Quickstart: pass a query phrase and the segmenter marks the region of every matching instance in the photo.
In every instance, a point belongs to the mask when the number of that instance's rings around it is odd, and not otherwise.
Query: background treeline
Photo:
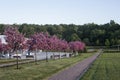
[[[17,26],[20,32],[24,34],[27,37],[31,36],[30,35],[35,33],[36,32],[47,32],[51,35],[56,35],[60,38],[67,40],[69,43],[69,41],[73,41],[80,40],[86,43],[87,45],[92,46],[105,46],[103,45],[107,46],[116,45],[120,44],[120,25],[117,23],[113,21],[115,20],[111,20],[109,23],[98,25],[99,24],[90,23],[82,25],[68,24],[58,24],[60,25],[53,24],[55,25],[48,24],[44,25],[28,24],[14,24],[10,26]],[[5,27],[9,25],[1,24],[0,25],[0,33],[3,34]]]

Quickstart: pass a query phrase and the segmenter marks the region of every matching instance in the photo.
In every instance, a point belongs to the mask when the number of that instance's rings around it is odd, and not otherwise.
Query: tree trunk
[[[9,59],[11,59],[11,51],[8,51],[9,55]]]
[[[37,64],[37,53],[36,55],[37,50],[36,48],[35,53],[35,64]]]
[[[55,55],[53,51],[53,58],[55,61]]]
[[[48,62],[48,55],[46,50],[46,62]]]
[[[18,53],[16,49],[16,56],[17,54],[16,60],[17,70],[19,68],[18,65],[19,65],[18,62]]]
[[[61,59],[60,55],[60,51],[59,54],[59,59]]]

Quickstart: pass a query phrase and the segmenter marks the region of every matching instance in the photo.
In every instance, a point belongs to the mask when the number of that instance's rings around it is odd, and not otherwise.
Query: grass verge
[[[7,64],[6,63],[16,62],[16,58],[14,59],[0,59],[0,64],[5,64],[3,63]],[[31,60],[29,59],[19,59],[18,61],[20,62],[25,61]]]
[[[94,62],[90,69],[88,69],[88,70],[85,74],[80,80],[120,80],[120,62],[119,64],[120,60],[120,53],[105,53],[101,54],[99,58]]]
[[[20,66],[20,70],[19,68],[17,71],[16,66],[7,67],[3,68],[0,68],[0,80],[42,80],[61,70],[74,64],[94,54],[88,53],[84,53],[82,54],[81,55],[81,56],[74,57],[70,58],[68,58],[57,60],[49,60],[49,62],[44,61],[40,61],[36,63],[38,64],[36,66],[35,63],[29,63],[18,65]]]

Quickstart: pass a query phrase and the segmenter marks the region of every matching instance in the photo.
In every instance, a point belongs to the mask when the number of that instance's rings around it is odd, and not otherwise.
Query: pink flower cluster
[[[55,35],[51,36],[46,32],[47,33],[40,32],[42,33],[36,33],[31,36],[31,37],[26,40],[23,34],[20,33],[17,28],[9,27],[8,26],[5,30],[4,34],[6,35],[6,39],[5,37],[7,44],[5,45],[3,45],[0,40],[0,51],[7,50],[14,51],[16,49],[28,49],[30,51],[36,50],[37,48],[37,50],[50,51],[57,51],[61,52],[60,51],[64,52],[73,51],[80,51],[84,50],[85,46],[85,44],[83,42],[79,41],[69,42],[69,43],[65,40],[60,39],[56,36]]]

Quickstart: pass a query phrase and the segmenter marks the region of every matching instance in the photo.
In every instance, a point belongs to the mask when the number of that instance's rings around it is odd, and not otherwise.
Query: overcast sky
[[[103,24],[109,22],[110,20],[114,20],[116,22],[120,24],[120,0],[0,0],[0,23],[9,24],[13,24],[15,23],[20,24],[24,23],[35,24],[62,24],[60,23],[67,24],[72,24],[70,23],[77,24],[93,23],[92,22],[99,24]]]

